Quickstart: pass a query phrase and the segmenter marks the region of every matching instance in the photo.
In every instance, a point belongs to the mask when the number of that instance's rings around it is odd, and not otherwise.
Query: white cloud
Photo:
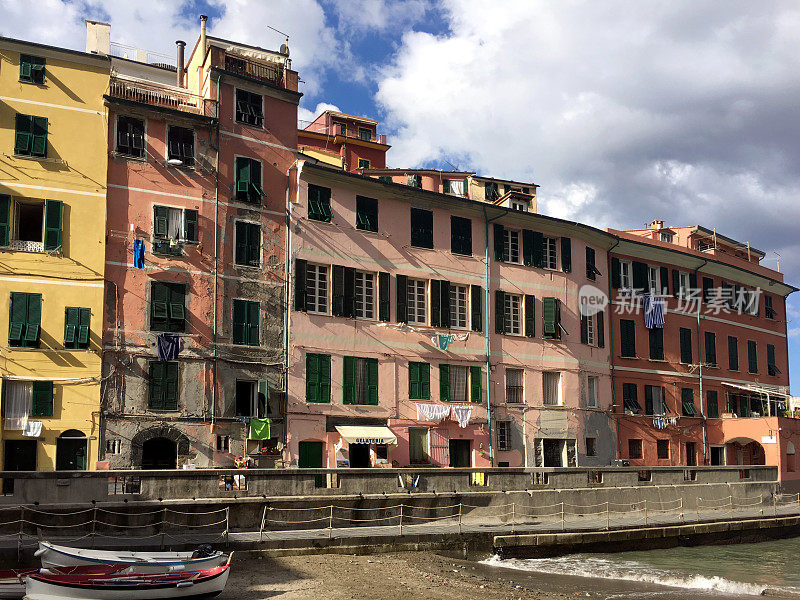
[[[407,27],[423,18],[427,10],[432,8],[430,0],[349,0],[345,2],[330,2],[329,6],[335,11],[339,21],[339,28],[360,33],[380,33],[390,28],[399,29]]]

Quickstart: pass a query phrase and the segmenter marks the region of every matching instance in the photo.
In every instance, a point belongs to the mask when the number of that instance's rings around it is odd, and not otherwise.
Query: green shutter
[[[46,200],[45,207],[45,218],[44,247],[45,251],[57,251],[61,250],[62,244],[62,226],[63,204],[61,201],[51,200]]]
[[[36,116],[38,117],[33,117],[33,130],[31,154],[38,157],[46,157],[48,126],[48,118]]]
[[[632,282],[633,288],[640,290],[647,290],[648,286],[648,269],[646,264],[635,260],[632,264]]]
[[[195,242],[199,241],[198,211],[193,209],[186,209],[184,215],[184,237],[186,241]]]
[[[169,362],[165,364],[164,401],[164,409],[169,410],[177,410],[178,386],[178,362]]]
[[[14,153],[20,155],[30,155],[33,141],[33,117],[28,115],[16,114],[15,123],[15,140]]]
[[[407,276],[403,275],[396,275],[396,321],[399,323],[407,323],[408,319],[407,312],[407,295],[408,287]]]
[[[450,365],[446,364],[440,364],[439,369],[440,398],[440,401],[447,402],[450,400]]]
[[[414,399],[430,399],[430,365],[427,363],[409,362],[409,398]]]
[[[319,377],[319,387],[317,397],[319,402],[324,403],[330,403],[331,389],[331,355],[318,355]]]
[[[344,356],[343,359],[343,404],[355,404],[355,357]]]
[[[420,379],[420,363],[409,362],[409,398],[414,399],[419,399],[421,395],[419,377]]]
[[[448,194],[450,193],[450,180],[448,179],[443,179],[442,184],[442,189],[443,193]]]
[[[430,399],[430,365],[427,363],[420,363],[420,389],[421,399]]]
[[[251,176],[251,163],[249,158],[239,157],[236,160],[236,185],[237,199],[245,201],[249,201],[248,193],[250,188]]]
[[[319,397],[319,380],[320,374],[319,355],[310,353],[306,355],[306,402],[312,403],[316,403],[320,402]]]
[[[561,255],[562,271],[567,273],[571,272],[571,240],[569,237],[565,237],[561,236]]]
[[[525,237],[523,234],[523,253],[528,255],[528,260],[525,264],[539,268],[544,268],[543,241],[543,233],[536,231],[531,231],[528,235],[529,243],[528,241],[529,248],[525,250]]]
[[[8,195],[0,194],[0,247],[6,247],[9,245],[10,237],[10,217],[11,197]]]
[[[482,400],[482,374],[480,366],[470,366],[470,400],[474,403],[480,403]]]
[[[75,348],[80,322],[79,308],[67,307],[65,309],[65,324],[64,345],[68,348]]]
[[[471,330],[477,332],[482,332],[483,326],[482,308],[483,298],[483,291],[481,286],[475,285],[471,285]]]
[[[80,348],[87,348],[88,346],[90,329],[91,311],[89,308],[79,308],[79,317],[80,321],[78,333],[78,344]]]
[[[49,417],[53,416],[53,381],[34,381],[32,384],[32,410],[31,415],[35,417]]]
[[[148,408],[158,410],[163,409],[163,383],[165,367],[165,363],[158,361],[151,361],[149,364],[149,399]]]
[[[27,320],[28,306],[28,294],[11,292],[9,323],[9,343],[13,346],[19,346],[23,344],[23,336]]]
[[[262,188],[261,175],[261,162],[250,158],[250,183],[248,195],[249,202],[259,204],[260,202],[260,198],[265,195]]]
[[[183,331],[185,315],[185,293],[182,285],[172,285],[169,289],[169,293],[170,297],[169,302],[169,318],[173,321],[180,321],[180,323],[174,323],[173,326],[180,327],[179,331]]]
[[[494,253],[496,261],[504,261],[504,238],[505,238],[503,225],[495,223],[493,229],[494,235],[493,239],[494,243]]]
[[[500,290],[495,290],[495,332],[501,334],[505,333],[505,293]]]
[[[162,282],[153,281],[151,285],[151,329],[155,326],[164,327],[168,315],[169,291],[167,285]]]
[[[251,346],[260,346],[259,325],[260,304],[256,301],[250,301],[248,305],[247,325],[248,333],[247,343]]]
[[[25,328],[25,345],[28,347],[38,347],[39,341],[39,334],[41,319],[41,294],[28,294],[27,307],[27,316]]]
[[[617,289],[621,287],[621,270],[620,261],[617,257],[612,257],[611,262],[611,272],[612,288]]]
[[[379,401],[378,389],[378,359],[371,358],[366,360],[367,382],[367,399],[366,404],[371,405],[378,405]]]
[[[680,328],[679,336],[680,338],[680,362],[691,365],[693,358],[691,334],[691,330],[687,328]]]
[[[543,325],[543,337],[550,339],[558,337],[557,310],[557,299],[553,297],[546,297],[542,299]]]
[[[524,318],[524,333],[526,337],[535,337],[535,297],[532,295],[525,295],[524,300],[524,309],[525,313]]]
[[[168,220],[169,208],[162,206],[154,206],[154,223],[153,232],[155,237],[168,237]]]
[[[245,323],[246,319],[246,304],[244,300],[233,299],[233,343],[237,345],[245,344],[246,336],[246,327]]]

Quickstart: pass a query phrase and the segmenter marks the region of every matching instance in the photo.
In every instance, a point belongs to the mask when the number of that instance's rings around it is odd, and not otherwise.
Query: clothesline
[[[417,420],[420,421],[440,422],[449,416],[459,423],[460,428],[466,428],[469,423],[473,407],[468,405],[447,405],[416,403],[417,413]]]

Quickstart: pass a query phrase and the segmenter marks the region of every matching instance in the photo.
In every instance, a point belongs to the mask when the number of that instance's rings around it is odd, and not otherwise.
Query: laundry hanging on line
[[[448,417],[451,411],[451,407],[446,405],[416,403],[418,421],[428,421],[437,423]]]
[[[172,361],[177,360],[179,351],[180,339],[178,335],[173,333],[159,333],[156,338],[156,344],[158,355],[160,361]]]

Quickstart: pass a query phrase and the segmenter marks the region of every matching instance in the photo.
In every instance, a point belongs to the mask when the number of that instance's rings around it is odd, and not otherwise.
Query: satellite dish
[[[167,164],[171,166],[181,166],[183,165],[183,161],[179,159],[174,158],[167,160]]]

